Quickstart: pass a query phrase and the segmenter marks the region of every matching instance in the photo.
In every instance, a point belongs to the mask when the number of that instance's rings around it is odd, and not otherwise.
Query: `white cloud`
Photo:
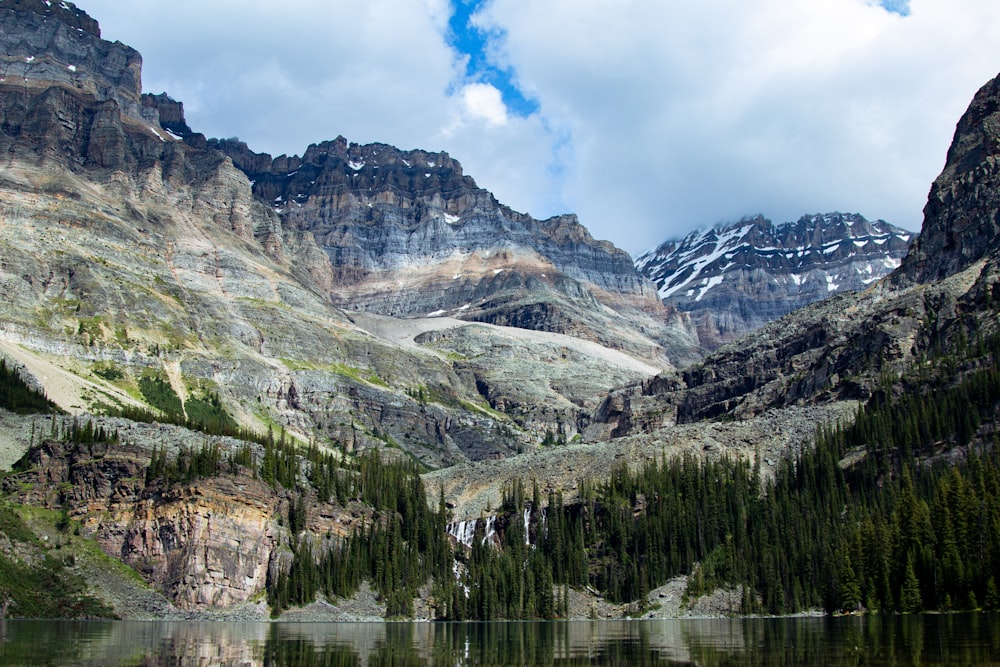
[[[507,35],[502,53],[529,92],[538,99],[547,122],[572,134],[572,162],[567,163],[563,199],[571,203],[596,236],[611,237],[634,252],[695,227],[760,211],[780,221],[820,210],[847,209],[917,228],[929,184],[940,170],[956,121],[976,90],[1000,69],[1000,6],[990,0],[963,0],[945,5],[933,0],[913,0],[906,18],[859,0],[816,0],[806,3],[783,0],[721,0],[710,3],[654,3],[624,0],[533,2],[529,0],[494,0],[486,18]]]
[[[490,84],[480,83],[469,83],[462,88],[461,97],[465,113],[474,118],[483,120],[492,125],[505,125],[508,120],[507,110],[499,90]]]
[[[127,3],[110,0],[91,0],[82,7],[100,21],[104,38],[124,40],[143,54],[144,89],[153,92],[164,90],[184,103],[192,128],[212,136],[240,136],[258,151],[301,153],[308,144],[343,135],[358,142],[383,141],[413,148],[424,147],[430,128],[439,127],[445,117],[446,90],[461,70],[457,56],[440,38],[447,22],[446,0],[338,2],[323,0],[289,0],[280,4],[261,0],[213,0],[209,3],[186,0],[131,0]]]
[[[382,141],[402,147],[450,151],[474,178],[507,205],[540,216],[575,211],[594,234],[636,252],[701,225],[759,212],[780,221],[816,211],[851,210],[917,229],[930,183],[941,169],[955,124],[977,89],[1000,71],[1000,4],[993,0],[911,0],[908,17],[889,12],[870,0],[714,0],[710,2],[649,2],[645,0],[494,0],[478,13],[475,23],[505,37],[488,51],[511,71],[522,92],[538,102],[540,111],[525,118],[509,112],[495,87],[465,78],[465,59],[446,45],[447,0],[370,0],[363,2],[232,0],[129,0],[90,0],[81,6],[101,22],[105,37],[126,42],[143,52],[146,90],[165,90],[185,103],[191,127],[212,136],[240,136],[258,151],[301,153],[307,144],[342,135],[355,142]]]

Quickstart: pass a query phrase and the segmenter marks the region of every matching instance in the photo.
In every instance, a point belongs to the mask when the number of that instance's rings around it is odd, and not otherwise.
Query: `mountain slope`
[[[665,303],[691,315],[703,345],[711,350],[794,310],[837,293],[863,289],[897,268],[914,235],[880,220],[872,222],[857,214],[831,214],[804,216],[797,221],[776,225],[761,216],[690,234],[680,241],[669,241],[636,259],[636,267],[658,287],[658,294]]]

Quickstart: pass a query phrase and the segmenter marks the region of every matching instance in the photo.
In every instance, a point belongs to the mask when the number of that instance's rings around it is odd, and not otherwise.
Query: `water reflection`
[[[0,665],[133,665],[182,667],[216,665],[223,667],[405,666],[542,665],[552,666],[603,665],[984,665],[1000,663],[1000,615],[970,614],[962,615],[899,617],[574,622],[435,624],[425,623],[321,624],[77,622],[8,621],[0,623]]]

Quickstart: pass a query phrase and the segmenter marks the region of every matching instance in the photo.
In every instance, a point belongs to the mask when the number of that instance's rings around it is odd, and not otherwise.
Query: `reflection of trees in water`
[[[0,624],[0,665],[50,665],[180,667],[215,665],[222,667],[332,667],[522,665],[573,667],[577,665],[623,665],[638,666],[666,664],[729,665],[814,664],[839,665],[871,664],[974,665],[995,664],[1000,653],[1000,614],[958,614],[952,615],[626,621],[451,623],[179,623],[5,621]]]

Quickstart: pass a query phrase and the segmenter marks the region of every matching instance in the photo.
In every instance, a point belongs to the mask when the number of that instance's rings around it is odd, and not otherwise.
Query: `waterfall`
[[[450,523],[447,526],[447,533],[459,542],[467,547],[471,548],[473,543],[477,526],[480,521],[484,521],[484,535],[482,543],[487,544],[497,545],[498,541],[496,526],[497,516],[492,515],[482,519],[473,519]]]

